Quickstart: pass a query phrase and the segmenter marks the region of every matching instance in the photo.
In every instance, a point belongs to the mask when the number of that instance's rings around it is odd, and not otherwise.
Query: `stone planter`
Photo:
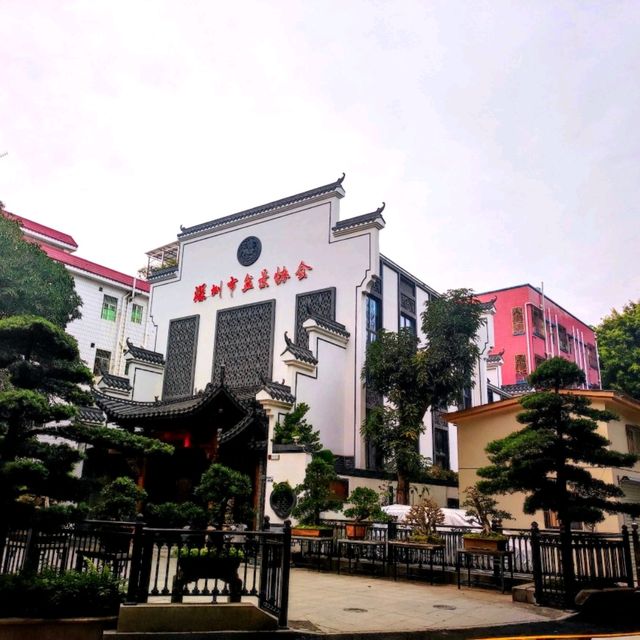
[[[468,551],[478,550],[479,551],[505,551],[507,548],[507,544],[508,540],[506,538],[502,539],[491,538],[463,537],[463,548]]]
[[[86,618],[43,619],[35,618],[0,618],[0,640],[93,640],[103,640],[103,629],[115,626],[116,617],[92,617]]]
[[[300,537],[323,538],[329,538],[333,537],[333,530],[325,528],[301,528],[293,527],[291,530],[291,535]]]
[[[369,528],[369,525],[358,523],[351,523],[345,525],[345,531],[347,539],[361,540],[365,539]]]

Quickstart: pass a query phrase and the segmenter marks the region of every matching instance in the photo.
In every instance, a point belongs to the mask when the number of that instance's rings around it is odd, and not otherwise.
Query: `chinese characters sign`
[[[218,297],[222,298],[225,291],[231,298],[237,290],[243,293],[255,288],[262,289],[268,288],[273,284],[276,286],[284,285],[292,277],[289,272],[286,266],[278,266],[275,272],[270,273],[268,269],[262,269],[259,275],[255,276],[248,273],[241,279],[232,276],[225,282],[222,280],[209,286],[205,283],[200,284],[195,286],[193,298],[193,302],[201,302],[205,301],[207,297]],[[313,270],[313,267],[301,261],[293,275],[299,280],[305,280],[308,276],[308,272]]]

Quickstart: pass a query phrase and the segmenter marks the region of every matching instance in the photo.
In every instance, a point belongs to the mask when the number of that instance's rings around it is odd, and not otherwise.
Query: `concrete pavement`
[[[458,591],[456,585],[401,581],[364,576],[328,573],[296,568],[291,570],[289,618],[291,630],[331,634],[369,633],[374,632],[412,632],[480,627],[485,628],[499,625],[532,624],[559,621],[572,615],[567,612],[526,604],[512,602],[510,593],[502,594],[496,590],[464,587]]]

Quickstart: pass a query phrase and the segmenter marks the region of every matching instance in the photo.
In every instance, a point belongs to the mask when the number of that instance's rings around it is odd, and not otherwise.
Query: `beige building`
[[[517,397],[448,414],[448,420],[458,426],[459,483],[461,495],[465,488],[474,484],[479,479],[476,473],[477,469],[490,464],[484,447],[491,441],[502,438],[522,428],[515,418],[522,408]],[[618,420],[599,424],[598,431],[611,442],[611,448],[618,451],[640,454],[640,402],[615,391],[590,390],[578,392],[590,399],[594,409],[611,411],[618,416]],[[590,468],[593,477],[620,487],[624,492],[626,501],[640,503],[640,463],[636,463],[632,468]],[[541,526],[554,527],[554,515],[547,513],[523,514],[523,493],[516,493],[504,496],[496,496],[502,508],[510,512],[514,519],[505,522],[505,527],[528,528],[534,520]],[[628,516],[607,513],[605,520],[597,525],[597,530],[603,532],[618,532],[622,524],[631,522]]]

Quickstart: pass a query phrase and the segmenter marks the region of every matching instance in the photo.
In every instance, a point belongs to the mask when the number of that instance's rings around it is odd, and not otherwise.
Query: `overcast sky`
[[[589,323],[596,323],[613,308],[640,297],[640,163],[640,2],[494,1],[245,1],[0,0],[0,153],[0,197],[8,210],[74,235],[81,256],[132,274],[146,263],[145,251],[175,240],[180,224],[192,225],[330,182],[346,171],[342,218],[368,213],[386,201],[382,251],[437,290],[466,286],[479,291],[544,280],[545,293]]]

